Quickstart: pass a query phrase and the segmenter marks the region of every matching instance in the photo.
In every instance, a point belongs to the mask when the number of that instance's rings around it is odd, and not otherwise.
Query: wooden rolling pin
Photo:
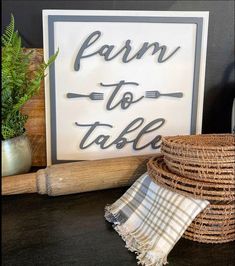
[[[89,191],[99,190],[130,185],[142,174],[146,171],[146,164],[151,155],[145,156],[128,157],[90,161],[85,161],[61,164],[53,165],[33,173],[12,176],[2,177],[2,195],[7,195],[29,193],[33,193],[46,194],[50,196],[54,196],[70,194]]]

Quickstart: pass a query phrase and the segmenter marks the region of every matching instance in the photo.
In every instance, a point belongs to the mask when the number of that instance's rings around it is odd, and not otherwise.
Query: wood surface
[[[127,188],[117,188],[108,190],[84,193],[57,197],[50,197],[34,194],[17,195],[8,197],[2,197],[2,265],[5,266],[137,266],[136,254],[129,252],[121,238],[113,228],[111,224],[105,221],[104,214],[104,208],[107,204],[111,204],[121,197]],[[234,266],[235,258],[235,241],[224,244],[204,244],[191,241],[181,238],[173,248],[168,257],[168,262],[167,266]]]
[[[9,195],[27,193],[32,193],[36,192],[40,194],[46,194],[50,196],[54,196],[78,193],[82,192],[127,186],[131,184],[146,171],[146,164],[151,156],[147,155],[148,156],[138,156],[110,159],[89,161],[85,161],[69,163],[53,165],[40,170],[35,173],[4,177],[2,179],[2,195]]]
[[[19,194],[30,193],[34,193],[37,191],[36,186],[36,173],[28,173],[30,174],[26,174],[11,176],[2,177],[2,195],[10,195]]]
[[[24,114],[28,115],[28,120],[25,126],[27,134],[30,140],[32,149],[32,166],[46,166],[46,136],[45,111],[44,82],[42,81],[39,93],[31,98],[27,103],[23,106],[22,111]],[[35,70],[39,64],[43,61],[43,49],[26,49],[27,52],[32,50],[32,54],[30,66],[30,71]]]
[[[150,156],[137,156],[135,157],[131,157],[110,159],[90,161],[86,161],[56,165],[53,165],[47,168],[43,175],[42,170],[37,179],[38,184],[42,184],[41,189],[38,185],[38,193],[45,194],[52,196],[71,194],[105,189],[126,186],[130,185],[146,171],[146,164]]]

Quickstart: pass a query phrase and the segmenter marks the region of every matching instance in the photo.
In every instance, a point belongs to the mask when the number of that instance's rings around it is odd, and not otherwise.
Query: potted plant
[[[1,92],[2,100],[2,125],[1,129],[2,143],[2,176],[10,175],[28,172],[31,166],[31,157],[32,159],[30,144],[25,131],[25,124],[28,117],[21,112],[22,106],[34,95],[39,91],[41,82],[44,77],[44,71],[55,59],[58,53],[58,52],[50,58],[47,63],[42,62],[33,73],[29,73],[29,67],[31,54],[30,52],[26,52],[21,43],[21,38],[19,34],[15,29],[13,16],[12,14],[10,23],[6,28],[2,36],[2,88]]]

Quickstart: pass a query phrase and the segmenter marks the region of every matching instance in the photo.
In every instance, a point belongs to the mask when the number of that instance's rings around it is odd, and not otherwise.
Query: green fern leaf
[[[2,36],[2,87],[1,91],[2,101],[2,108],[1,112],[2,116],[2,138],[7,139],[19,136],[25,132],[24,126],[27,119],[27,117],[21,113],[22,106],[34,95],[39,91],[41,82],[44,77],[44,70],[55,60],[58,53],[49,58],[48,62],[40,64],[33,74],[33,77],[29,72],[29,66],[32,53],[26,53],[22,47],[21,38],[18,32],[14,30],[15,22],[12,14],[10,23],[6,28]]]
[[[14,17],[11,13],[11,18],[10,23],[6,28],[4,34],[2,36],[2,42],[4,46],[6,46],[11,43],[13,37],[15,24]]]

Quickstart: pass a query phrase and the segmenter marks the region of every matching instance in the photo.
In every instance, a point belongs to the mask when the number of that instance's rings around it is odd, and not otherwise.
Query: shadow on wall
[[[234,76],[235,62],[231,62],[225,70],[221,83],[217,86],[210,89],[205,96],[204,103],[210,102],[210,105],[204,105],[203,129],[203,133],[231,133],[231,120],[233,100],[235,97],[235,87]],[[233,79],[231,78],[233,75]]]

